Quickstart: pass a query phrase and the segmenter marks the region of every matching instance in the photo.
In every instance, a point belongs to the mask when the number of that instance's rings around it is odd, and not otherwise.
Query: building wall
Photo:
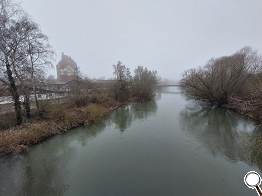
[[[57,79],[62,82],[66,82],[71,81],[77,79],[78,70],[77,69],[77,65],[74,60],[70,57],[66,55],[62,54],[62,58],[58,64],[57,65]]]

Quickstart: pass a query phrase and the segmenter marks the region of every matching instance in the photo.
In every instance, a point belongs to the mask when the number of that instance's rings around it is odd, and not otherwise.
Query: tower
[[[76,62],[69,56],[68,56],[63,53],[62,52],[62,57],[60,61],[59,62],[56,67],[57,69],[57,77],[58,81],[62,82],[66,82],[71,81],[77,79],[77,73],[78,71]]]

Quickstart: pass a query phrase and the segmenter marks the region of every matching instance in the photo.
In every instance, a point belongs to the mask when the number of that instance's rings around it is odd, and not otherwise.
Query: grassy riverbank
[[[29,146],[37,144],[53,136],[64,133],[74,128],[81,126],[85,126],[90,124],[100,119],[111,112],[115,110],[121,106],[128,103],[130,101],[124,102],[118,102],[113,99],[108,95],[104,93],[93,95],[87,97],[69,98],[63,103],[58,104],[56,103],[50,104],[46,104],[42,109],[42,118],[35,119],[28,123],[23,124],[23,125],[4,130],[0,132],[0,154],[20,153],[26,151]]]

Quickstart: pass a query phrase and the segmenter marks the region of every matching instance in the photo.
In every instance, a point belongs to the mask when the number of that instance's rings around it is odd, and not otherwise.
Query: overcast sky
[[[140,64],[158,71],[162,77],[176,80],[180,78],[184,70],[205,64],[209,58],[230,54],[245,46],[251,46],[262,53],[262,0],[20,0],[24,8],[33,19],[40,24],[41,28],[49,37],[51,43],[57,54],[56,63],[64,52],[71,56],[77,63],[82,71],[89,77],[112,77],[112,65],[120,60],[132,69]]]

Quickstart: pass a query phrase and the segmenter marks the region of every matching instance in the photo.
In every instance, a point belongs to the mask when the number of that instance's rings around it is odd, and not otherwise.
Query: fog
[[[48,35],[57,55],[56,62],[60,59],[62,51],[71,56],[77,63],[83,73],[90,77],[112,77],[112,65],[120,60],[132,69],[139,65],[144,65],[159,72],[162,77],[174,80],[178,80],[186,69],[203,65],[212,57],[228,55],[245,46],[250,46],[262,52],[262,27],[261,23],[262,15],[262,0],[256,0],[91,0],[26,0],[22,0],[21,4],[32,18],[40,25],[42,30]]]

